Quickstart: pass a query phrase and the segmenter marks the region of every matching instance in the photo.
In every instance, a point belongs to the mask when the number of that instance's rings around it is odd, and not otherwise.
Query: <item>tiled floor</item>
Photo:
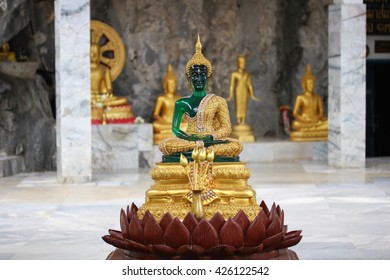
[[[265,200],[269,207],[274,201],[285,210],[286,216],[285,221],[289,226],[289,230],[302,229],[304,236],[300,244],[292,248],[301,259],[390,259],[390,158],[367,159],[366,169],[339,169],[330,167],[324,162],[287,162],[250,164],[251,174],[250,183],[257,192],[258,201]],[[55,173],[22,174],[0,179],[0,259],[104,259],[114,248],[104,242],[101,238],[109,228],[119,229],[119,210],[134,201],[138,206],[143,203],[145,190],[152,184],[148,170],[124,170],[112,172],[96,172],[93,182],[80,185],[62,185],[57,183]]]

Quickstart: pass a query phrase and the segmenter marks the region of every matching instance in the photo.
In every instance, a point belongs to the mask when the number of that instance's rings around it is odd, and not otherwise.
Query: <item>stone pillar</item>
[[[56,62],[56,102],[57,158],[57,167],[58,181],[64,183],[79,183],[91,181],[92,168],[91,167],[91,121],[90,98],[90,4],[89,0],[55,0],[55,40]]]
[[[366,8],[362,0],[335,0],[335,4],[329,7],[329,91],[328,110],[329,128],[328,161],[329,165],[340,167],[365,167],[365,157],[366,95]]]

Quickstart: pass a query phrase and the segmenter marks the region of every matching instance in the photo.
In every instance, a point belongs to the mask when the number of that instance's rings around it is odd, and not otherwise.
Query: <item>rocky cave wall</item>
[[[36,61],[38,65],[37,73],[30,78],[24,78],[0,73],[0,155],[18,155],[22,157],[22,161],[25,171],[46,171],[55,169],[55,156],[56,148],[55,121],[53,116],[54,96],[54,1],[8,0],[0,0],[0,43],[9,42],[11,50],[15,52],[19,61]]]
[[[211,88],[214,93],[226,97],[229,93],[230,73],[236,69],[236,58],[239,53],[247,54],[247,70],[252,74],[255,96],[261,98],[259,102],[248,100],[247,120],[251,125],[258,139],[271,138],[284,138],[279,121],[279,106],[286,105],[292,108],[296,95],[302,91],[300,79],[305,71],[306,64],[310,64],[317,79],[316,90],[324,99],[326,106],[327,94],[327,60],[328,6],[333,0],[296,0],[292,1],[278,0],[208,0],[198,1],[162,0],[158,1],[148,0],[91,0],[91,18],[102,21],[112,26],[122,36],[126,49],[126,64],[122,73],[114,83],[114,94],[128,97],[132,103],[135,115],[140,115],[148,121],[152,121],[152,113],[157,96],[162,93],[161,81],[168,63],[172,64],[178,79],[178,92],[182,95],[189,95],[188,84],[185,77],[185,64],[193,54],[197,33],[201,36],[204,55],[212,62],[214,75]],[[234,100],[229,103],[233,124],[235,123]]]
[[[196,37],[200,33],[205,56],[212,62],[214,74],[210,91],[228,97],[230,73],[236,69],[236,58],[239,53],[247,54],[247,69],[252,75],[255,95],[260,98],[259,102],[248,100],[247,120],[251,125],[258,139],[284,137],[279,121],[279,105],[293,106],[295,96],[301,92],[300,78],[309,62],[317,79],[316,90],[324,99],[325,108],[327,104],[327,60],[328,6],[333,0],[296,0],[292,1],[278,0],[159,0],[91,0],[91,18],[105,22],[117,30],[124,42],[127,56],[124,69],[114,84],[114,94],[128,97],[132,104],[134,113],[151,122],[156,97],[162,93],[161,81],[168,64],[172,64],[178,79],[178,92],[182,95],[190,94],[185,76],[185,64],[193,54]],[[55,169],[55,153],[54,88],[54,0],[0,0],[0,43],[10,41],[11,49],[18,51],[17,55],[39,62],[39,67],[34,79],[26,80],[0,75],[0,150],[9,154],[22,153],[26,169],[32,171]],[[235,124],[234,101],[229,103],[232,119]]]

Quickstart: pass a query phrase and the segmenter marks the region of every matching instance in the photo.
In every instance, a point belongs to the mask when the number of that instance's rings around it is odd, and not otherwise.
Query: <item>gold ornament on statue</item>
[[[254,96],[253,91],[253,87],[251,75],[249,73],[245,68],[246,64],[246,60],[244,55],[239,55],[237,58],[237,69],[231,74],[230,85],[230,89],[229,96],[226,101],[230,101],[235,96],[235,102],[237,125],[234,125],[232,131],[232,137],[244,142],[255,142],[255,137],[251,127],[246,121],[247,102],[249,97],[256,101],[260,100]]]
[[[123,43],[118,34],[108,25],[99,21],[92,20],[91,23],[91,96],[92,124],[121,123],[130,123],[134,122],[131,107],[126,97],[118,97],[113,95],[112,82],[118,77],[122,70],[125,62],[125,53]]]
[[[304,92],[297,96],[294,107],[293,114],[294,120],[292,126],[293,130],[290,134],[290,140],[295,141],[326,141],[328,136],[328,120],[324,117],[322,100],[319,95],[314,93],[315,83],[315,78],[311,71],[310,65],[307,65],[305,74],[302,77],[302,87]]]

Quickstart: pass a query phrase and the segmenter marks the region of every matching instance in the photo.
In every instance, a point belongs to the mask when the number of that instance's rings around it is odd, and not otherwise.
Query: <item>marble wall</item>
[[[90,11],[89,0],[55,0],[56,67],[56,109],[57,115],[56,119],[57,123],[56,127],[57,131],[57,172],[59,181],[69,183],[90,181],[92,176],[91,157],[91,121],[90,98]]]
[[[366,9],[364,4],[335,4],[330,7],[329,12],[329,145],[328,160],[330,165],[341,167],[361,167],[365,165],[365,157],[366,95],[366,38],[365,29],[366,19],[365,15]]]
[[[149,167],[153,165],[153,129],[151,124],[136,124],[132,125],[96,125],[92,126],[92,168],[95,170],[108,170],[131,169],[142,167]]]

